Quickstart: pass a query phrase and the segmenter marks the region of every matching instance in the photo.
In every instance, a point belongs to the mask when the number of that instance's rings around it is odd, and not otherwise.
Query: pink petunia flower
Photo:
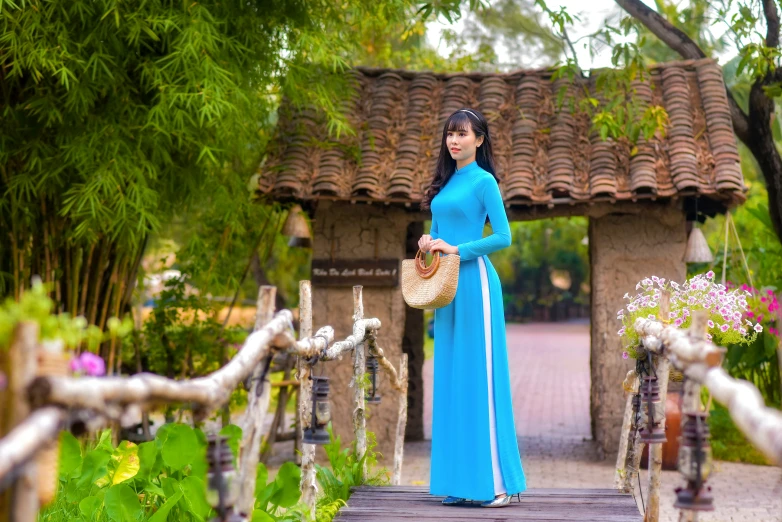
[[[105,374],[106,370],[104,360],[98,355],[88,352],[83,352],[80,357],[82,367],[87,374],[91,376],[100,376]]]
[[[628,359],[629,357],[629,355],[627,351],[624,351],[622,354],[622,358],[624,359]]]
[[[106,373],[105,362],[100,356],[90,352],[84,352],[77,358],[72,359],[70,362],[70,367],[73,372],[77,374],[81,374],[83,373],[92,376],[101,376]]]
[[[729,325],[727,324],[722,324],[720,327],[721,332],[727,332],[729,328]]]

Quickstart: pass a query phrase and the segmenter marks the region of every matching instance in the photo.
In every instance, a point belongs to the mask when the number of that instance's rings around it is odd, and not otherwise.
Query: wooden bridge
[[[432,521],[443,522],[512,521],[634,522],[643,520],[632,496],[612,489],[530,489],[520,495],[520,503],[515,497],[509,506],[498,508],[482,508],[479,504],[459,506],[445,506],[441,504],[441,498],[430,495],[427,486],[399,486],[377,487],[362,486],[353,489],[347,506],[341,509],[334,522],[393,522]]]

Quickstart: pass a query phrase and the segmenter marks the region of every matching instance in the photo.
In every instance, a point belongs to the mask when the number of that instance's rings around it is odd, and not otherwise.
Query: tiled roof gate
[[[551,80],[553,70],[524,70],[506,74],[463,73],[453,74],[357,68],[346,73],[354,91],[351,99],[340,107],[358,134],[329,142],[323,115],[311,109],[295,110],[285,103],[280,107],[278,128],[265,163],[259,168],[258,191],[275,198],[300,200],[333,199],[418,204],[433,174],[445,119],[460,107],[477,107],[489,121],[503,197],[507,205],[559,204],[694,195],[703,195],[732,207],[746,197],[721,69],[712,59],[663,63],[651,68],[651,80],[634,82],[637,103],[663,105],[671,120],[665,136],[639,141],[634,156],[627,140],[603,140],[592,130],[589,116],[566,103],[561,111],[556,110],[556,95],[565,79]],[[578,98],[584,89],[571,82],[567,90]],[[593,93],[594,76],[582,80]]]

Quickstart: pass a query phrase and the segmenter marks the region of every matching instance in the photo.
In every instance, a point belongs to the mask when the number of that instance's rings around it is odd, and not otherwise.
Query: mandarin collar
[[[473,160],[472,162],[466,165],[461,168],[457,168],[454,173],[455,174],[461,174],[461,173],[470,171],[475,168],[478,167],[477,160]]]

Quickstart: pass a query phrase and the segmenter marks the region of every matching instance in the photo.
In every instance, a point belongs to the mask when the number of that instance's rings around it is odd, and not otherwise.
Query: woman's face
[[[446,144],[451,157],[459,163],[475,158],[477,147],[481,145],[483,141],[483,135],[479,139],[469,125],[467,129],[448,130],[446,136]]]

